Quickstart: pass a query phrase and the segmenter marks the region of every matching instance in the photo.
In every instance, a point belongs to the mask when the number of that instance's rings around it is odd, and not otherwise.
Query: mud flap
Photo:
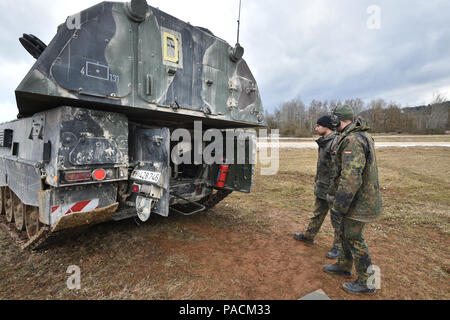
[[[98,224],[106,221],[110,219],[117,211],[119,204],[118,202],[107,207],[98,209],[92,211],[86,212],[81,212],[69,214],[62,217],[55,226],[51,230],[52,233],[68,229],[73,229],[82,226],[90,226]]]
[[[149,210],[153,213],[166,217],[169,215],[169,183],[170,175],[169,171],[170,167],[170,132],[168,128],[148,129],[140,128],[136,128],[130,132],[130,152],[134,161],[138,164],[132,174],[131,179],[141,186],[141,195],[136,198],[136,207],[138,214],[146,218]]]
[[[147,222],[150,217],[153,205],[153,199],[138,196],[136,200],[136,208],[139,219],[143,222]]]

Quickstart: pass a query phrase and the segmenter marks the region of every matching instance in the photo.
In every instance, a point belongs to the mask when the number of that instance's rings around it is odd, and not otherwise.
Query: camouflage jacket
[[[373,222],[381,215],[382,209],[382,202],[379,183],[377,163],[373,138],[367,132],[370,128],[362,117],[358,119],[346,127],[342,133],[336,147],[333,151],[334,171],[332,182],[330,186],[329,194],[335,197],[333,209],[348,218],[363,222]]]
[[[339,139],[338,133],[334,132],[326,137],[322,137],[316,141],[319,146],[319,156],[317,166],[317,172],[315,180],[315,196],[321,199],[326,200],[327,193],[329,188],[333,172],[332,167],[332,157],[331,152],[332,148],[336,145]]]

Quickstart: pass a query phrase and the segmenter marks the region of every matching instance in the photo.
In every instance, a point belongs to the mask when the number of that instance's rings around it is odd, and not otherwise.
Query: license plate
[[[132,177],[133,178],[144,181],[152,183],[158,183],[160,179],[161,175],[161,173],[149,171],[139,170],[137,170],[133,172]]]

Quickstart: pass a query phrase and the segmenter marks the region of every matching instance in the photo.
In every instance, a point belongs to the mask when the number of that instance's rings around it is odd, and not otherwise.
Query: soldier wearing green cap
[[[333,151],[334,166],[335,170],[330,188],[328,198],[333,200],[331,212],[336,215],[342,217],[340,234],[342,241],[342,253],[337,264],[324,266],[324,271],[332,274],[350,277],[354,262],[358,278],[355,282],[345,283],[343,287],[347,292],[363,294],[375,293],[376,289],[369,283],[369,279],[373,273],[369,273],[372,263],[368,248],[363,235],[366,224],[377,220],[382,213],[382,202],[379,183],[377,163],[373,138],[368,134],[369,127],[365,120],[359,117],[355,120],[354,112],[350,106],[344,105],[336,108],[333,112],[338,131],[341,135],[336,147]]]

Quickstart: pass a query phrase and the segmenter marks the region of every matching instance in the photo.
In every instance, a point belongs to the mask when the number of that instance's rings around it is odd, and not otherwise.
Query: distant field
[[[379,222],[369,225],[366,231],[366,237],[374,263],[381,268],[382,289],[376,296],[362,297],[349,295],[341,289],[343,279],[326,274],[322,270],[323,264],[334,263],[325,258],[332,242],[333,232],[328,218],[313,247],[293,240],[292,233],[304,231],[312,212],[314,176],[318,151],[306,149],[281,152],[280,172],[274,176],[261,176],[257,167],[253,192],[249,195],[235,193],[209,212],[189,217],[172,214],[169,218],[153,217],[148,224],[137,225],[133,220],[104,224],[91,229],[77,239],[69,239],[42,252],[21,252],[4,232],[0,229],[0,299],[268,299],[283,299],[294,300],[321,288],[333,299],[450,299],[450,148],[388,148],[377,151],[385,213]],[[82,273],[82,290],[68,291],[66,268],[71,265],[79,265]]]
[[[374,137],[377,148],[396,147],[450,147],[450,135],[419,135],[415,136],[411,135],[379,135]],[[317,145],[315,141],[320,137],[306,138],[296,138],[280,137],[278,145],[280,149],[316,149]],[[274,141],[265,139],[258,139],[259,147],[274,147]]]
[[[398,135],[400,136],[394,135],[390,136],[382,135],[378,135],[380,136],[375,135],[374,137],[375,141],[380,142],[450,142],[450,135],[419,135],[415,136],[411,135]]]
[[[450,142],[450,135],[390,135],[382,134],[378,135],[374,134],[373,136],[376,142],[382,142]],[[313,141],[319,138],[317,135],[316,137],[308,138],[283,137],[280,137],[280,141],[284,142],[291,141],[298,141],[303,142]]]

